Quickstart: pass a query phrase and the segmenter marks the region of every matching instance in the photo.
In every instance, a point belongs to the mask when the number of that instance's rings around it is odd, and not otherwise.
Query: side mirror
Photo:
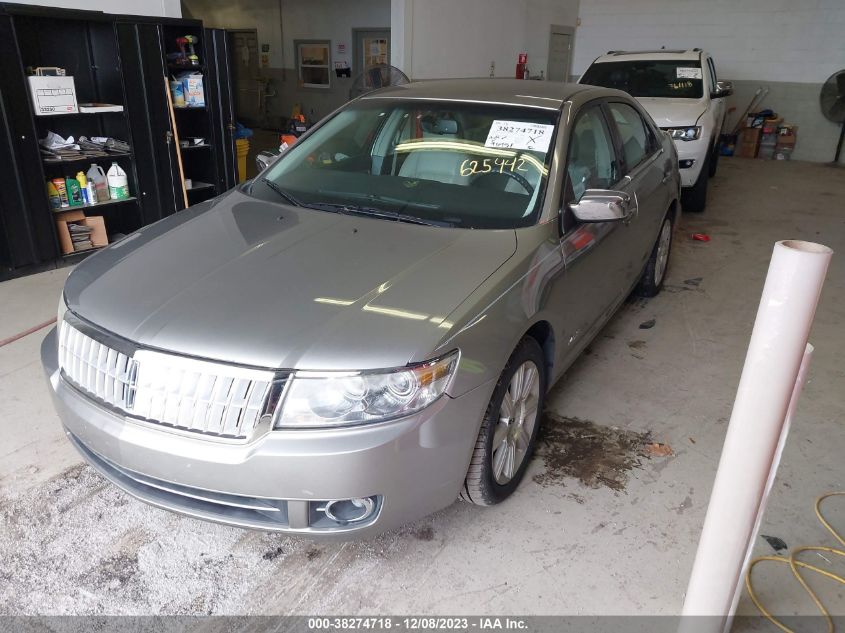
[[[578,221],[588,223],[624,221],[628,219],[635,213],[637,206],[630,195],[620,191],[593,189],[588,189],[578,202],[568,206]]]
[[[266,150],[258,153],[256,157],[256,165],[259,173],[271,165],[279,159],[282,153]]]
[[[720,98],[729,96],[733,94],[733,86],[732,82],[722,81],[718,81],[716,85],[716,90],[711,94],[711,98]]]

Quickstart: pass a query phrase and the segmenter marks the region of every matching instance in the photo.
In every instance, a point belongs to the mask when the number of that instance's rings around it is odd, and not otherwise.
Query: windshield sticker
[[[701,68],[689,67],[677,67],[677,78],[702,79],[702,72]]]
[[[513,149],[547,152],[549,148],[554,129],[554,125],[502,120],[493,120],[484,147],[493,148]]]

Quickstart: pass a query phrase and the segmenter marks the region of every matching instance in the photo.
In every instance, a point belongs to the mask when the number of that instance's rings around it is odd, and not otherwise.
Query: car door
[[[588,189],[619,189],[623,184],[621,163],[602,101],[593,101],[582,107],[574,117],[566,155],[564,191],[561,202],[562,250],[565,268],[563,283],[557,285],[552,291],[551,303],[561,316],[564,327],[564,344],[560,346],[564,366],[587,344],[596,330],[603,324],[625,297],[622,280],[628,267],[627,243],[633,228],[624,222],[582,223],[575,218],[568,205],[578,202]]]
[[[606,105],[614,132],[618,151],[623,156],[622,165],[623,182],[619,189],[635,198],[637,209],[636,215],[628,225],[629,239],[624,245],[627,268],[620,277],[621,292],[627,292],[638,280],[650,254],[663,219],[671,202],[667,183],[671,178],[671,170],[667,171],[665,162],[661,158],[664,151],[653,129],[633,103],[611,100]]]

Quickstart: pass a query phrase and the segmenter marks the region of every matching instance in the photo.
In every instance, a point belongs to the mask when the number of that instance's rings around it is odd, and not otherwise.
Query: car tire
[[[701,212],[705,210],[707,195],[707,188],[709,177],[710,161],[710,156],[708,153],[695,184],[690,188],[682,189],[682,203],[684,211],[697,212]]]
[[[510,496],[519,484],[529,463],[535,445],[545,398],[547,376],[543,352],[536,340],[530,337],[524,337],[509,359],[499,379],[484,416],[460,497],[464,501],[483,506],[495,505]],[[512,403],[507,416],[508,406],[504,404],[506,398]]]
[[[717,140],[714,144],[713,149],[710,156],[710,161],[708,167],[708,176],[712,178],[716,174],[719,158],[721,154],[720,140]]]
[[[667,273],[673,237],[673,225],[671,212],[666,215],[648,261],[636,289],[635,294],[641,297],[654,297],[660,292]]]

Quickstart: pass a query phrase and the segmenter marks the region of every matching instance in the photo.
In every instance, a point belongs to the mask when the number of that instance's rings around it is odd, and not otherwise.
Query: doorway
[[[556,25],[552,25],[550,34],[548,63],[547,74],[548,80],[553,81],[568,82],[570,77],[572,49],[572,43],[574,36],[574,28]]]
[[[352,65],[353,78],[362,73],[368,67],[378,64],[390,64],[390,28],[355,28],[353,32],[354,45],[353,50],[354,57]]]
[[[227,29],[227,34],[231,60],[235,101],[235,109],[237,120],[247,125],[256,126],[263,123],[264,113],[264,81],[261,77],[259,70],[259,53],[257,33],[257,29]]]

